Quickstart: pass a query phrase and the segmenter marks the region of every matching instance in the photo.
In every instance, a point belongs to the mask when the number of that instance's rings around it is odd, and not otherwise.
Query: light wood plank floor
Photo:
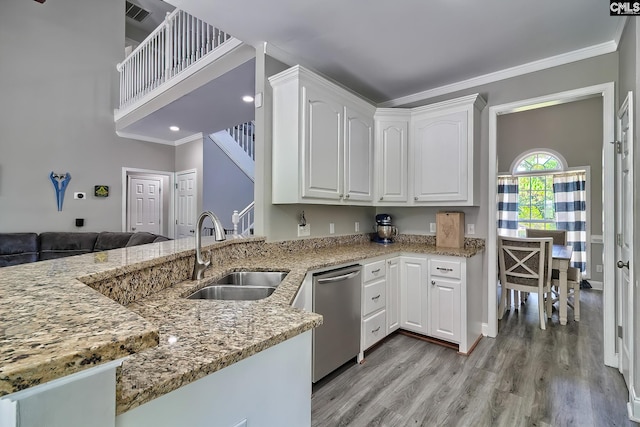
[[[637,425],[628,420],[626,411],[627,393],[622,377],[616,369],[605,367],[603,363],[602,292],[584,289],[581,293],[581,322],[574,322],[570,309],[568,326],[560,326],[556,310],[546,331],[539,330],[536,295],[531,295],[526,305],[506,313],[499,326],[498,338],[483,338],[470,356],[460,356],[454,350],[398,334],[390,336],[382,344],[367,352],[364,365],[349,363],[314,386],[312,401],[312,426],[319,426],[546,426],[614,426]]]

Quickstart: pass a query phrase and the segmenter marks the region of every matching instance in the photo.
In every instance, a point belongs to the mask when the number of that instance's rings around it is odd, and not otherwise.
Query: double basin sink
[[[186,298],[191,299],[241,300],[256,300],[263,299],[271,295],[286,276],[288,272],[258,271],[241,271],[230,273],[215,281],[211,284],[193,293]]]

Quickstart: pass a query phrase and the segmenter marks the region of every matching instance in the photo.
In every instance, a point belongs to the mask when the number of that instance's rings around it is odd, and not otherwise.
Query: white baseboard
[[[592,287],[592,289],[602,291],[603,289],[603,282],[600,281],[588,280]]]
[[[635,422],[640,422],[640,398],[636,395],[633,387],[630,387],[629,392],[629,396],[630,400],[627,404],[628,415],[629,419]]]

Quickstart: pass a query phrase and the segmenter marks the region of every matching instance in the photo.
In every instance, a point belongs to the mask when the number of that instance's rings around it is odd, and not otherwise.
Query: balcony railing
[[[120,73],[120,108],[125,107],[141,98],[163,83],[175,77],[202,58],[214,51],[232,37],[228,34],[181,10],[177,9],[166,16],[164,22],[149,35],[117,68]]]
[[[250,121],[252,122],[248,122],[228,128],[227,131],[233,138],[248,156],[255,160],[255,125],[254,121]]]

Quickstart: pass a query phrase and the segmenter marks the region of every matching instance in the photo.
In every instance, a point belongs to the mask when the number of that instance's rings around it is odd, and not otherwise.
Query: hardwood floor
[[[483,338],[470,356],[458,355],[454,350],[398,334],[390,336],[380,345],[367,352],[364,365],[349,363],[314,386],[312,401],[312,426],[319,426],[573,426],[613,426],[638,425],[628,420],[626,408],[627,392],[622,377],[616,369],[605,367],[603,363],[602,292],[584,289],[581,293],[581,322],[574,322],[570,309],[568,326],[560,326],[556,310],[545,331],[539,329],[536,297],[532,295],[526,305],[506,313],[499,325],[500,332],[496,338]]]

